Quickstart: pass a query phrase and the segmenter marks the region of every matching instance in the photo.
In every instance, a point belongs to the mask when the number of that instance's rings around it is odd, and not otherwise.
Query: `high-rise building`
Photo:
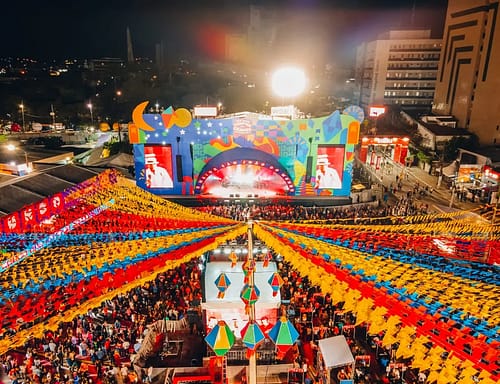
[[[430,110],[434,96],[435,84],[437,76],[442,40],[431,38],[431,30],[391,30],[378,36],[376,40],[363,43],[357,48],[356,65],[356,80],[360,87],[359,105],[365,109],[373,105],[399,105],[408,109]]]
[[[450,0],[448,6],[443,39],[443,47],[433,107],[433,112],[444,115],[452,115],[457,118],[459,126],[467,129],[477,135],[482,145],[498,145],[500,141],[500,97],[496,96],[500,88],[500,23],[499,0]]]

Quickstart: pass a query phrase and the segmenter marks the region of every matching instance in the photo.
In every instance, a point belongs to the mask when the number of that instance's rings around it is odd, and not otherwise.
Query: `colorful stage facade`
[[[158,195],[196,195],[220,197],[259,197],[320,195],[345,197],[350,195],[355,146],[358,144],[361,118],[358,106],[347,107],[343,112],[337,111],[326,117],[291,120],[275,120],[256,114],[240,114],[235,117],[212,119],[193,118],[190,111],[184,108],[175,109],[170,107],[159,113],[144,113],[149,102],[145,101],[136,106],[132,115],[132,122],[129,126],[129,141],[134,147],[136,182],[139,187]]]

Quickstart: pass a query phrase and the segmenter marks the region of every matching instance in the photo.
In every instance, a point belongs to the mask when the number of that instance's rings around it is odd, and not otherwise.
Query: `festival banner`
[[[19,216],[19,212],[15,212],[3,218],[4,226],[4,231],[7,233],[17,233],[21,232],[21,221]]]
[[[25,207],[21,210],[22,228],[25,230],[31,227],[37,223],[36,218],[36,210],[35,205],[30,205]]]
[[[49,198],[45,198],[36,204],[36,211],[37,221],[38,223],[50,218],[51,215],[50,204]]]
[[[50,199],[50,208],[51,214],[57,214],[61,212],[64,208],[64,197],[62,193],[60,193],[53,195]]]

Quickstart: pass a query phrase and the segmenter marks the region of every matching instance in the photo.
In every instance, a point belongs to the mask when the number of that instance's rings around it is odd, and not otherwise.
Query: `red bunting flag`
[[[21,210],[22,225],[24,229],[26,229],[30,228],[37,223],[36,219],[36,215],[34,205],[31,205],[26,207]]]
[[[57,213],[61,212],[64,207],[64,198],[62,193],[60,193],[53,195],[50,199],[50,206],[51,214],[57,214]]]
[[[37,213],[36,211],[37,217],[37,222],[41,222],[49,218],[50,218],[51,214],[50,209],[50,202],[48,198],[46,198],[37,203]]]
[[[4,226],[4,231],[7,233],[20,233],[21,231],[21,221],[19,216],[19,212],[15,212],[3,218]]]

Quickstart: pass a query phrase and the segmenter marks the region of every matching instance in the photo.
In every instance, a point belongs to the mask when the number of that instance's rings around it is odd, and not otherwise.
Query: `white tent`
[[[319,351],[324,363],[326,369],[329,383],[330,377],[330,371],[331,369],[343,366],[352,366],[352,372],[354,372],[355,359],[346,340],[345,336],[341,335],[324,339],[318,340]]]

